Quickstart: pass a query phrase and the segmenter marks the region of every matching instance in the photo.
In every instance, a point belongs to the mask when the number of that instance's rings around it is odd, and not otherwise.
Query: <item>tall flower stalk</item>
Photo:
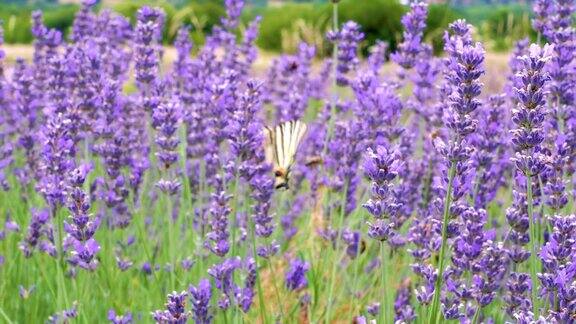
[[[363,205],[374,218],[374,220],[368,223],[368,236],[380,242],[380,247],[381,257],[380,261],[381,279],[380,283],[382,298],[382,303],[380,309],[380,320],[383,324],[389,321],[389,317],[388,310],[389,306],[387,274],[389,270],[386,266],[387,257],[386,252],[385,243],[396,235],[396,224],[399,211],[402,206],[397,202],[393,192],[394,187],[393,182],[398,175],[400,164],[398,153],[390,150],[384,146],[378,146],[375,151],[369,148],[366,157],[364,164],[364,169],[365,173],[372,183],[371,192],[371,198]]]
[[[544,111],[545,101],[545,87],[548,77],[544,70],[545,65],[551,56],[552,47],[546,45],[542,48],[534,44],[530,46],[529,54],[521,57],[522,67],[516,75],[519,82],[519,87],[514,89],[519,103],[512,113],[512,120],[516,127],[512,131],[512,142],[516,151],[513,161],[517,170],[525,177],[527,210],[529,225],[531,246],[530,265],[530,272],[532,283],[532,300],[533,314],[537,319],[539,314],[538,281],[537,275],[539,267],[537,261],[538,245],[539,239],[536,233],[540,233],[534,213],[533,181],[542,173],[545,167],[545,158],[543,154],[541,145],[544,140],[544,123],[546,115]]]
[[[478,121],[473,118],[474,112],[481,104],[477,97],[480,95],[482,84],[478,81],[483,72],[484,51],[479,43],[473,45],[470,36],[470,27],[463,21],[456,21],[450,27],[455,36],[447,37],[446,48],[450,55],[446,62],[448,70],[446,74],[447,87],[450,91],[445,121],[445,125],[450,131],[450,138],[446,144],[441,138],[436,138],[435,145],[438,151],[444,158],[448,171],[443,175],[445,183],[445,194],[442,215],[442,237],[438,262],[438,273],[435,281],[434,294],[430,310],[429,323],[438,323],[440,315],[440,300],[443,283],[447,249],[448,237],[454,235],[458,220],[454,220],[465,209],[456,204],[466,191],[467,183],[466,178],[468,173],[470,156],[474,150],[468,142],[467,137],[476,131]]]
[[[330,109],[328,119],[328,123],[324,140],[324,146],[322,152],[322,157],[328,158],[328,151],[337,139],[336,128],[341,128],[336,126],[336,121],[338,113],[337,109],[339,99],[338,86],[349,86],[351,83],[349,74],[355,71],[359,64],[359,59],[357,54],[359,43],[364,37],[359,25],[352,21],[346,22],[339,31],[338,28],[338,20],[337,1],[333,1],[334,10],[333,17],[334,29],[328,33],[327,38],[334,43],[333,64],[333,74],[332,97],[330,103]],[[341,200],[341,209],[336,218],[337,236],[334,250],[338,252],[341,234],[341,228],[344,222],[346,200],[349,193],[355,191],[353,180],[350,181],[345,181],[343,185],[340,189],[342,193]],[[328,299],[329,299],[326,319],[330,320],[332,308],[331,309],[334,287],[333,281],[329,287]],[[330,277],[334,279],[336,271],[336,264],[333,264]],[[325,204],[329,201],[329,195],[326,195]]]

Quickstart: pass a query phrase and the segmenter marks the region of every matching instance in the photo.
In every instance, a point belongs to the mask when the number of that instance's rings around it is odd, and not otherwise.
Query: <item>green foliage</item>
[[[54,10],[45,11],[44,16],[44,21],[47,26],[51,28],[56,28],[62,31],[67,31],[72,26],[75,14],[78,9],[78,6],[62,6],[60,7],[54,7]]]
[[[5,41],[8,43],[30,43],[33,39],[31,32],[31,17],[32,7],[13,4],[0,4],[0,19],[5,32]],[[75,5],[61,5],[59,6],[48,6],[41,9],[44,13],[44,19],[47,26],[52,28],[56,28],[66,33],[71,28],[75,13],[79,7]]]
[[[21,10],[21,6],[6,4],[0,5],[0,20],[2,21],[2,25],[4,29],[4,33],[5,41],[9,43],[22,42],[30,42],[32,38],[30,30],[30,11]]]
[[[529,36],[536,38],[530,24],[529,7],[525,5],[508,5],[504,6],[482,5],[471,6],[454,9],[444,4],[430,4],[425,39],[432,43],[436,54],[442,50],[442,35],[448,24],[458,18],[463,18],[476,26],[477,36],[493,50],[508,50],[517,39]],[[265,7],[257,6],[248,8],[243,18],[244,24],[257,15],[263,16],[258,44],[261,48],[271,51],[294,51],[298,42],[303,40],[317,46],[321,55],[328,54],[330,46],[325,42],[324,35],[331,23],[331,4],[327,2],[316,2],[312,3],[291,3],[278,7],[273,6]],[[137,9],[144,5],[160,6],[166,13],[166,25],[164,36],[164,43],[172,43],[179,27],[183,25],[190,25],[195,44],[202,44],[205,36],[218,23],[225,12],[221,1],[188,1],[176,6],[167,1],[134,0],[118,2],[112,9],[128,17],[135,23]],[[339,6],[340,23],[351,20],[358,22],[366,36],[362,49],[365,54],[366,49],[380,39],[388,42],[393,51],[402,38],[401,16],[407,11],[407,7],[402,5],[396,0],[343,0]],[[30,15],[33,7],[14,4],[0,4],[0,15],[5,31],[5,39],[7,43],[30,43],[32,39],[30,28]],[[78,9],[77,5],[44,6],[45,21],[48,26],[58,29],[66,33],[72,25],[75,13]]]
[[[529,6],[516,4],[496,7],[486,5],[469,7],[464,10],[460,10],[462,16],[477,27],[478,38],[485,43],[487,48],[494,50],[509,50],[513,45],[516,40],[527,37],[534,39],[536,35],[531,26],[531,12]]]
[[[401,39],[402,29],[401,20],[407,9],[394,0],[344,0],[340,7],[341,22],[352,20],[360,24],[365,35],[365,44],[369,46],[375,44],[378,39],[383,40],[389,43],[391,49],[395,49],[397,44]]]
[[[166,27],[164,31],[164,43],[172,43],[180,26],[185,25],[191,26],[192,36],[196,44],[202,44],[205,34],[211,31],[212,27],[220,22],[220,17],[224,16],[225,12],[221,3],[213,1],[196,2],[190,2],[176,8],[168,2],[134,1],[126,1],[115,5],[113,9],[118,12],[130,18],[131,22],[135,23],[138,9],[144,5],[148,5],[160,7],[166,12]]]
[[[293,38],[306,40],[322,38],[324,33],[330,28],[332,12],[331,4],[291,4],[280,7],[263,8],[257,11],[263,18],[258,45],[265,49],[275,51],[293,51],[294,45],[285,48],[286,36],[296,32],[298,37]],[[376,40],[383,40],[389,43],[391,49],[394,50],[402,38],[403,29],[401,19],[408,9],[395,0],[343,0],[339,6],[339,19],[340,23],[350,20],[354,20],[360,24],[365,35],[365,39],[362,49],[365,54],[369,46],[375,44]],[[443,31],[449,23],[458,17],[454,11],[445,5],[431,5],[429,10],[428,25],[425,33],[428,40],[432,40],[437,51],[442,49],[441,39]],[[314,43],[324,54],[329,50],[325,43]],[[312,36],[308,33],[321,34]]]
[[[225,10],[221,5],[214,2],[206,2],[204,3],[192,3],[181,9],[182,11],[177,13],[177,19],[174,20],[175,23],[180,22],[180,23],[192,26],[194,40],[198,43],[202,40],[204,35],[212,30],[213,26],[220,22],[221,17],[225,15]]]
[[[435,53],[437,54],[442,52],[444,43],[442,38],[445,30],[449,24],[460,17],[460,16],[447,5],[442,5],[434,4],[429,6],[429,12],[427,20],[427,27],[425,31],[425,37],[427,41],[431,42]]]
[[[256,9],[249,18],[256,15],[262,16],[262,19],[259,38],[257,42],[260,47],[267,50],[277,51],[281,51],[283,47],[282,36],[289,32],[299,33],[299,31],[295,30],[296,26],[295,24],[299,22],[307,24],[318,24],[319,30],[324,31],[328,22],[329,15],[325,11],[325,6],[321,6],[309,4],[288,4],[281,7],[275,7]]]

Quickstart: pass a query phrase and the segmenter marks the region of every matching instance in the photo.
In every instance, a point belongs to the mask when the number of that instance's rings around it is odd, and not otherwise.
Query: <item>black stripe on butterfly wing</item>
[[[283,145],[283,132],[282,125],[278,125],[275,129],[275,147],[277,156],[277,160],[278,166],[282,167],[283,165],[284,156]]]
[[[293,127],[292,121],[290,121],[283,124],[283,140],[282,142],[284,154],[284,158],[283,163],[280,165],[287,170],[290,165],[291,159],[290,142],[292,130],[292,125]]]
[[[286,169],[289,165],[290,161],[289,140],[292,127],[292,123],[290,122],[286,122],[281,125],[282,131],[282,143],[283,159],[280,165],[281,167]]]
[[[290,153],[289,165],[292,165],[295,161],[295,156],[298,146],[299,138],[300,126],[300,122],[298,121],[294,121],[293,124],[292,130],[289,138],[290,142],[289,147],[289,155]]]

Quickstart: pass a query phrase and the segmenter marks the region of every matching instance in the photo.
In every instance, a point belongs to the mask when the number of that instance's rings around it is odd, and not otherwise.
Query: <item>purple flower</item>
[[[133,322],[132,314],[129,312],[123,315],[117,314],[115,310],[111,308],[108,312],[108,316],[107,317],[111,324],[132,324]]]
[[[64,229],[69,235],[69,239],[74,250],[69,261],[72,265],[77,265],[85,269],[94,270],[98,262],[94,258],[95,254],[100,250],[100,245],[93,237],[100,224],[100,217],[92,218],[89,213],[90,205],[90,200],[88,196],[82,188],[88,173],[91,167],[83,165],[71,171],[68,181],[70,184],[70,191],[68,199],[68,210],[71,212],[70,221],[64,221]]]
[[[248,258],[244,263],[244,267],[247,273],[244,283],[243,287],[236,287],[235,292],[237,303],[244,313],[248,313],[251,307],[255,293],[254,294],[254,289],[256,284],[257,276],[257,267],[256,262],[254,258]]]
[[[97,195],[101,199],[105,201],[107,207],[112,210],[112,217],[114,225],[121,227],[127,226],[131,217],[129,210],[126,203],[129,193],[129,184],[127,178],[122,172],[122,168],[129,165],[128,156],[130,151],[128,147],[131,139],[124,132],[123,128],[127,122],[125,113],[127,104],[121,94],[120,84],[114,81],[105,84],[103,91],[103,99],[101,107],[103,113],[94,125],[94,130],[100,141],[94,145],[93,151],[101,157],[106,170],[106,177],[97,191]]]
[[[72,306],[70,309],[66,309],[56,313],[52,315],[48,318],[48,323],[55,324],[61,323],[64,322],[69,322],[73,319],[77,318],[78,316],[78,302],[74,301]]]
[[[308,106],[310,96],[312,95],[311,65],[315,54],[315,47],[302,43],[300,43],[297,54],[292,56],[283,55],[276,59],[274,61],[267,73],[267,80],[263,85],[265,88],[264,95],[266,95],[265,101],[270,102],[276,107],[276,122],[280,123],[293,120],[297,120],[302,118]]]
[[[380,303],[377,302],[369,304],[366,308],[366,312],[371,315],[375,317],[380,313]]]
[[[544,66],[550,56],[551,47],[547,45],[542,49],[538,46],[533,44],[530,48],[530,53],[520,58],[523,64],[523,68],[516,76],[520,82],[521,87],[515,89],[516,94],[518,101],[518,107],[512,111],[512,120],[517,127],[511,131],[512,136],[512,140],[517,152],[514,161],[518,170],[527,176],[534,176],[543,171],[544,163],[542,154],[538,152],[538,147],[544,141],[543,124],[545,116],[543,108],[545,102],[544,91],[544,87],[548,77],[543,71]]]
[[[96,29],[96,19],[95,15],[91,11],[93,6],[95,6],[97,2],[96,0],[84,0],[80,9],[75,15],[73,24],[72,29],[72,33],[70,39],[75,42],[79,42],[85,38],[92,36]]]
[[[238,257],[233,258],[225,259],[222,263],[216,264],[209,269],[208,274],[214,278],[216,288],[220,289],[221,296],[218,300],[218,305],[221,309],[225,310],[234,305],[236,305],[245,312],[248,312],[251,306],[254,295],[254,288],[256,284],[257,273],[255,260],[252,258],[247,258],[244,262]],[[234,282],[234,273],[243,269],[246,271],[246,275],[244,285],[240,286]]]
[[[159,57],[155,44],[157,40],[157,36],[162,27],[163,13],[158,9],[152,8],[145,6],[138,11],[138,20],[135,31],[136,40],[135,55],[135,66],[136,80],[143,91],[152,84],[156,77],[158,71]]]
[[[293,258],[290,263],[290,267],[286,273],[285,278],[286,287],[290,290],[298,290],[306,288],[308,284],[308,282],[306,278],[306,274],[310,267],[309,263],[302,260],[298,258]]]
[[[367,59],[369,66],[369,71],[375,76],[379,76],[381,67],[384,65],[387,52],[388,52],[388,43],[384,42],[385,41],[378,40],[374,46],[370,48],[370,54]]]
[[[360,30],[360,26],[356,23],[352,21],[347,21],[339,31],[330,31],[327,35],[327,39],[338,44],[337,76],[336,76],[338,85],[345,86],[349,84],[348,73],[355,70],[359,63],[358,52],[357,54],[359,43],[364,39],[364,35]]]
[[[168,295],[168,302],[165,304],[166,310],[158,310],[152,313],[152,316],[156,323],[165,324],[163,323],[183,324],[187,322],[190,316],[190,312],[185,310],[185,303],[188,293],[184,291],[180,293],[174,292]]]
[[[332,207],[343,209],[344,215],[348,215],[354,211],[356,207],[356,190],[360,181],[360,177],[358,173],[358,167],[360,163],[365,146],[363,139],[363,135],[365,135],[364,123],[355,120],[348,122],[336,122],[333,136],[329,141],[327,145],[328,152],[324,160],[325,167],[332,172],[332,178],[329,183],[332,190],[345,193],[345,200],[342,206],[336,205]]]
[[[85,242],[79,241],[74,241],[74,251],[71,252],[72,257],[68,260],[72,265],[76,265],[88,270],[94,270],[98,262],[94,258],[95,254],[100,250],[100,246],[97,241],[93,239],[90,239]]]
[[[480,308],[490,304],[496,297],[498,291],[504,283],[504,276],[506,272],[506,266],[509,264],[506,252],[501,243],[495,243],[491,241],[486,241],[482,247],[482,252],[473,266],[473,271],[479,271],[473,276],[472,283],[471,292]]]
[[[233,258],[223,260],[221,264],[216,264],[208,270],[208,274],[214,278],[216,288],[217,288],[221,291],[222,295],[218,302],[219,306],[223,309],[227,309],[230,305],[231,300],[230,299],[234,297],[235,284],[233,281],[233,275],[235,271],[241,267],[241,260],[238,256]]]
[[[174,46],[178,53],[177,59],[174,63],[174,76],[179,82],[178,87],[185,87],[184,83],[188,73],[190,72],[192,62],[190,56],[193,45],[190,39],[190,30],[188,26],[184,26],[179,29],[176,37],[174,42]]]
[[[410,282],[407,279],[397,291],[395,300],[394,305],[394,309],[395,313],[394,320],[396,322],[413,322],[416,318],[416,314],[411,302],[412,295]]]
[[[34,88],[34,70],[31,66],[27,66],[24,60],[18,59],[12,76],[12,81],[13,101],[14,107],[11,112],[7,110],[5,120],[7,131],[11,130],[9,129],[10,123],[17,124],[18,134],[18,146],[24,149],[24,154],[26,158],[26,165],[17,173],[19,181],[26,184],[39,178],[38,169],[38,126],[37,121],[41,105],[38,94]],[[10,163],[12,148],[9,142],[6,142],[0,153],[1,164],[0,169],[7,167]],[[11,113],[17,113],[20,115],[19,122],[12,121]]]
[[[411,9],[407,14],[402,17],[402,23],[405,29],[403,33],[403,42],[399,44],[397,52],[391,55],[392,60],[405,69],[410,69],[415,66],[417,58],[423,50],[423,33],[426,26],[427,8],[427,4],[422,2],[420,2],[411,4]]]
[[[365,243],[361,236],[361,233],[356,231],[352,231],[345,229],[342,234],[342,240],[347,244],[346,253],[353,259],[357,257],[361,253],[362,253],[365,248]]]
[[[301,216],[304,208],[307,201],[308,197],[304,195],[299,195],[292,201],[286,202],[288,212],[281,218],[280,223],[284,232],[284,236],[285,240],[289,240],[297,234],[298,228],[296,224],[297,219]]]
[[[232,210],[229,206],[229,202],[233,196],[227,194],[224,190],[225,183],[223,179],[219,179],[215,192],[211,194],[211,202],[209,211],[211,215],[210,225],[212,230],[206,235],[207,240],[205,244],[213,253],[221,257],[225,256],[228,252],[230,247],[228,225],[229,221],[228,218]]]
[[[35,285],[30,286],[29,288],[25,288],[24,286],[20,285],[18,287],[20,297],[23,299],[28,299],[33,292],[35,291],[36,287]]]
[[[392,181],[397,177],[400,164],[398,154],[383,146],[378,146],[374,152],[371,148],[368,149],[364,163],[364,171],[366,175],[372,182],[372,186],[371,190],[372,196],[363,206],[375,218],[374,222],[368,222],[368,235],[371,237],[380,241],[386,241],[395,234],[393,229],[396,216],[401,206],[396,202],[392,194],[393,185]]]
[[[7,231],[14,232],[18,232],[20,231],[20,227],[10,216],[10,214],[7,214],[6,219],[4,225],[4,229]]]
[[[177,146],[178,148],[179,141],[176,135],[179,119],[179,112],[180,108],[176,102],[171,101],[159,105],[153,112],[152,119],[152,124],[155,125],[158,131],[156,137],[156,143],[160,150],[155,154],[165,169],[169,169],[171,165],[177,161],[178,157]]]
[[[39,243],[45,239],[51,241],[52,239],[52,234],[51,229],[48,225],[50,219],[50,215],[48,211],[44,210],[32,210],[31,215],[32,213],[31,219],[28,226],[28,230],[24,240],[20,243],[19,247],[22,251],[26,257],[31,257],[34,249],[38,246]]]
[[[70,120],[67,115],[69,107],[67,100],[66,84],[64,78],[64,61],[61,59],[55,59],[51,62],[52,71],[49,85],[48,96],[50,99],[50,112],[43,128],[40,134],[41,154],[39,169],[42,175],[37,187],[51,209],[56,210],[65,203],[66,193],[65,176],[73,167],[72,157],[75,155],[75,144],[73,138],[71,137]]]
[[[258,117],[261,106],[261,97],[260,84],[253,82],[248,82],[246,92],[240,97],[238,109],[233,112],[232,119],[228,125],[228,137],[231,147],[232,157],[240,162],[238,169],[241,176],[250,181],[254,171],[254,167],[250,165],[257,156],[259,149],[263,144],[262,124]]]
[[[223,26],[229,30],[233,30],[238,26],[241,13],[244,6],[244,0],[225,0],[226,17],[222,18],[221,22]]]
[[[116,258],[116,263],[120,271],[125,271],[129,269],[129,268],[133,266],[133,262],[127,259],[122,258],[118,256]]]
[[[505,115],[505,99],[504,95],[496,95],[490,96],[484,104],[480,114],[478,131],[471,141],[476,148],[471,157],[474,182],[473,185],[474,190],[471,194],[475,207],[485,208],[496,196],[497,191],[502,187],[506,185],[504,178],[509,166],[508,159],[508,151],[505,145],[507,137],[506,126],[502,120]]]
[[[238,56],[236,60],[236,70],[243,76],[250,76],[250,69],[252,65],[256,60],[258,55],[258,49],[256,45],[256,40],[258,36],[260,24],[262,19],[261,16],[256,16],[249,24],[246,29],[244,33],[242,42],[238,46]]]
[[[552,22],[550,18],[554,13],[555,5],[554,1],[548,0],[536,0],[533,5],[534,17],[532,24],[535,30],[540,34],[548,38],[551,33],[552,25],[551,27]]]
[[[210,302],[212,295],[210,281],[206,279],[202,279],[196,287],[190,285],[189,291],[191,299],[192,306],[192,310],[194,321],[199,324],[209,324],[212,320],[212,316],[210,312]]]
[[[539,293],[556,306],[553,315],[560,322],[569,317],[573,308],[572,304],[574,299],[573,291],[574,287],[573,282],[576,277],[576,266],[574,256],[574,250],[576,243],[573,238],[576,233],[576,216],[570,215],[568,216],[554,216],[551,220],[553,227],[553,231],[548,242],[543,246],[539,254],[543,267],[543,272],[538,274],[541,285]]]
[[[530,275],[523,273],[518,273],[514,272],[510,274],[510,275],[506,285],[508,292],[504,297],[504,299],[506,302],[506,310],[509,315],[512,315],[519,312],[527,312],[531,310],[532,304],[530,299],[531,283],[530,279]]]

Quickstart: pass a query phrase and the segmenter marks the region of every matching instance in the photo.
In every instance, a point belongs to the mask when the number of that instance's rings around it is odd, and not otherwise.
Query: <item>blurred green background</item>
[[[258,44],[262,49],[274,52],[292,52],[301,40],[315,44],[319,49],[319,55],[327,54],[327,46],[323,37],[330,23],[331,6],[328,0],[302,0],[298,1],[266,0],[247,0],[247,6],[242,20],[246,23],[257,15],[263,17]],[[488,3],[484,1],[466,1],[466,4],[451,1],[451,5],[436,3],[430,5],[426,38],[433,43],[437,52],[441,50],[441,39],[443,31],[448,23],[458,18],[465,18],[476,27],[475,34],[490,50],[501,51],[508,50],[516,40],[528,36],[533,37],[530,21],[531,10],[528,3]],[[109,0],[99,4],[97,8],[108,7],[134,20],[137,9],[145,4],[163,7],[167,14],[167,25],[165,29],[164,42],[171,43],[175,37],[178,27],[184,24],[192,26],[194,41],[199,44],[224,13],[223,0],[122,1],[118,0]],[[5,39],[6,43],[25,44],[33,41],[30,29],[30,15],[32,10],[40,9],[44,11],[45,23],[49,26],[68,32],[79,6],[78,1],[67,1],[47,0],[40,1],[12,0],[0,0],[0,15],[5,31]],[[408,8],[397,0],[342,0],[340,6],[340,21],[353,20],[361,25],[366,36],[366,40],[363,45],[364,50],[378,39],[386,40],[393,50],[402,36],[401,18]]]

